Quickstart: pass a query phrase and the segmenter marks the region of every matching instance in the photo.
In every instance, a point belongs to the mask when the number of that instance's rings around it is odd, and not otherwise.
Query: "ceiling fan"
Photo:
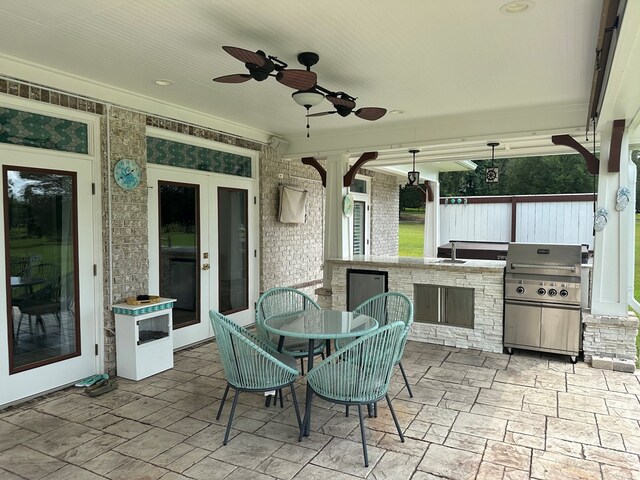
[[[307,117],[315,117],[333,114],[338,114],[344,118],[353,112],[357,117],[367,120],[374,121],[383,117],[387,111],[385,108],[377,107],[365,107],[354,110],[356,106],[355,98],[343,92],[327,92],[325,98],[334,105],[335,109],[334,111],[321,112],[307,115]]]
[[[212,80],[222,83],[242,83],[253,79],[261,82],[272,75],[279,82],[297,91],[291,95],[295,102],[307,109],[307,137],[309,137],[309,117],[315,117],[328,115],[336,113],[343,117],[353,114],[358,117],[366,120],[373,121],[380,119],[386,114],[387,109],[379,107],[364,107],[356,110],[356,98],[342,92],[333,92],[317,84],[317,74],[311,71],[311,67],[319,61],[318,54],[311,52],[303,52],[298,55],[298,62],[307,68],[306,70],[292,69],[287,69],[288,65],[276,57],[267,55],[261,50],[254,52],[237,47],[223,46],[222,48],[229,54],[244,63],[249,73],[225,75]],[[309,109],[318,104],[325,98],[334,105],[336,110],[309,114]]]
[[[317,77],[316,73],[309,70],[291,69],[287,70],[288,65],[280,60],[276,56],[267,55],[261,50],[254,52],[237,47],[229,46],[222,46],[223,50],[238,60],[244,63],[248,71],[248,74],[232,74],[214,78],[213,81],[224,83],[242,83],[253,79],[257,81],[262,81],[271,76],[284,85],[297,90],[308,90],[315,86],[317,81]]]

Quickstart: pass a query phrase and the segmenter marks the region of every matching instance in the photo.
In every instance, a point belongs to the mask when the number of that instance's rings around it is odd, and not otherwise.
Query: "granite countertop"
[[[357,255],[348,257],[328,259],[328,262],[335,264],[366,264],[372,267],[396,267],[419,268],[432,268],[463,269],[461,270],[472,269],[502,270],[505,268],[506,262],[502,260],[489,260],[471,259],[467,260],[463,259],[463,263],[453,263],[447,259],[428,257],[414,257],[382,256]]]

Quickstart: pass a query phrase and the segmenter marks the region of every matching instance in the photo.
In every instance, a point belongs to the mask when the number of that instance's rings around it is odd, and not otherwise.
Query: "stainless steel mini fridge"
[[[363,302],[374,296],[388,291],[388,272],[369,270],[347,269],[347,308],[350,312]]]

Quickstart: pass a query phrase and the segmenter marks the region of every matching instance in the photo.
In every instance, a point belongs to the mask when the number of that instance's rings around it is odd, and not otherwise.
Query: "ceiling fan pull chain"
[[[310,129],[309,120],[308,113],[309,115],[309,107],[307,107],[306,110],[307,110],[307,114],[306,118],[307,122],[306,126],[307,130],[307,134],[306,137],[308,138],[310,137],[309,130]]]

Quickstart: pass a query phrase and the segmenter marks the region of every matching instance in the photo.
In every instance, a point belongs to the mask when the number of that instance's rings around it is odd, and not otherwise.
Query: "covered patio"
[[[636,170],[630,154],[640,143],[640,2],[633,0],[479,0],[387,2],[366,0],[309,2],[248,0],[19,2],[0,0],[0,169],[2,173],[0,294],[0,478],[14,479],[210,479],[364,478],[369,479],[640,479],[640,384],[637,374],[611,371],[614,358],[633,370],[638,320],[628,314],[632,304]],[[315,398],[310,436],[300,440],[289,396],[283,407],[265,407],[262,395],[241,394],[229,445],[221,446],[229,407],[218,422],[214,418],[226,384],[208,311],[219,311],[237,324],[252,327],[260,294],[277,286],[309,293],[325,308],[348,310],[347,278],[356,258],[379,265],[399,264],[389,287],[415,301],[415,286],[438,280],[439,285],[474,287],[478,321],[443,336],[441,325],[413,325],[403,360],[415,396],[410,399],[399,371],[393,374],[390,391],[406,441],[400,443],[388,409],[381,403],[378,418],[366,418],[370,462],[363,467],[357,416]],[[597,207],[608,212],[603,228],[595,232],[593,267],[582,315],[585,344],[583,360],[573,365],[564,357],[522,351],[503,355],[504,262],[437,265],[439,172],[475,169],[473,161],[489,157],[488,143],[499,142],[498,159],[581,152],[597,182]],[[140,341],[117,326],[128,300],[144,309],[151,295],[172,299],[146,338],[163,341],[174,367],[136,381],[118,378],[118,388],[93,399],[71,386],[81,378],[106,373],[116,378],[127,355],[116,340]],[[418,171],[428,201],[419,274],[408,276],[398,258],[398,187]],[[295,222],[283,222],[280,210],[284,186],[297,190],[299,203]],[[622,187],[631,191],[627,210],[615,208]],[[52,276],[30,275],[32,267],[51,266]],[[315,85],[288,84],[293,79],[317,78]],[[295,384],[303,401],[306,380],[300,376]],[[317,64],[303,65],[311,53],[320,56]],[[304,105],[305,92],[321,103]]]
[[[494,354],[408,342],[403,361],[415,397],[409,398],[399,371],[393,377],[390,392],[406,441],[400,443],[387,407],[381,403],[377,418],[366,418],[370,460],[368,468],[363,467],[357,415],[344,418],[344,408],[315,399],[311,434],[298,443],[298,429],[289,397],[283,407],[265,408],[261,395],[241,394],[229,444],[222,446],[229,405],[218,422],[214,419],[226,383],[214,342],[176,353],[173,369],[138,382],[121,380],[118,390],[92,400],[77,389],[69,388],[0,413],[0,478],[7,479],[218,479],[378,479],[417,480],[438,479],[636,479],[640,471],[640,385],[637,375],[594,369],[583,363],[572,365],[554,356]],[[304,398],[304,381],[298,380],[299,398]]]

